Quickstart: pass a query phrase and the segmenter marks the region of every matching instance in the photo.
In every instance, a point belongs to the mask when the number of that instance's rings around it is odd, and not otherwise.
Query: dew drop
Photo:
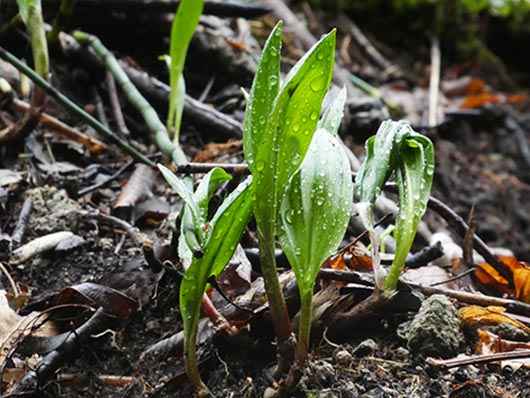
[[[262,171],[265,167],[265,162],[262,160],[258,160],[256,163],[256,168],[258,171]]]
[[[292,126],[292,130],[295,132],[298,132],[300,129],[300,124],[299,122],[295,122]]]
[[[318,113],[316,111],[312,111],[310,114],[310,119],[314,121],[317,120],[318,116]]]
[[[287,222],[287,223],[292,224],[293,222],[293,217],[295,212],[294,209],[289,209],[291,210],[287,210],[284,215]]]
[[[309,129],[305,129],[303,132],[303,135],[308,136],[310,135],[310,131]]]
[[[324,76],[320,76],[315,78],[310,82],[310,87],[314,92],[318,92],[323,90],[325,86],[326,80]]]
[[[278,84],[278,76],[272,75],[270,76],[269,77],[269,86],[272,88],[276,85]]]

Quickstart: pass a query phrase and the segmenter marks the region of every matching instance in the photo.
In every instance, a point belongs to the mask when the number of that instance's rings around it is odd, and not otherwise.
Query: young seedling
[[[432,142],[426,137],[414,131],[409,124],[403,121],[397,122],[388,120],[382,123],[375,136],[370,137],[366,144],[366,157],[359,171],[355,186],[359,201],[356,205],[360,218],[369,232],[372,246],[373,262],[377,286],[387,296],[393,295],[396,289],[398,280],[413,242],[419,223],[425,212],[431,189],[434,171],[434,152]],[[392,174],[395,174],[399,194],[399,206],[394,233],[396,244],[396,252],[390,269],[387,276],[380,266],[379,255],[379,239],[374,228],[373,206],[384,185],[388,181]]]
[[[254,179],[253,201],[259,242],[260,262],[278,346],[279,360],[278,374],[287,371],[291,361],[282,354],[291,337],[291,324],[278,278],[274,253],[276,232],[281,202],[288,182],[303,160],[316,128],[323,98],[330,84],[334,62],[335,40],[335,30],[320,39],[291,70],[284,81],[280,86],[281,21],[275,27],[266,42],[248,99],[244,123],[243,141],[245,157]]]
[[[180,128],[184,104],[185,94],[185,81],[183,77],[183,70],[189,44],[197,26],[204,7],[204,0],[181,0],[173,21],[170,39],[169,69],[170,83],[170,94],[167,124],[167,129],[169,132],[173,131],[173,142],[178,145]]]
[[[294,271],[300,292],[301,308],[297,346],[297,357],[293,372],[300,372],[305,362],[309,346],[312,312],[312,300],[314,286],[319,269],[325,260],[336,250],[343,238],[348,224],[353,203],[353,186],[349,162],[341,143],[336,136],[342,118],[346,95],[344,88],[326,110],[313,137],[308,151],[299,169],[290,179],[281,204],[278,237],[284,251]],[[293,383],[298,382],[298,377],[294,375]]]
[[[183,180],[177,177],[169,170],[160,164],[159,169],[168,183],[182,199],[185,205],[182,215],[181,230],[179,245],[179,252],[185,268],[185,274],[180,286],[180,307],[184,328],[184,359],[187,373],[199,396],[212,395],[201,379],[196,358],[196,341],[202,298],[208,284],[208,279],[219,274],[231,258],[252,213],[252,176],[245,179],[224,201],[208,223],[207,217],[209,201],[214,191],[223,182],[232,178],[221,169],[216,168],[211,171],[202,179],[195,192],[191,191]]]

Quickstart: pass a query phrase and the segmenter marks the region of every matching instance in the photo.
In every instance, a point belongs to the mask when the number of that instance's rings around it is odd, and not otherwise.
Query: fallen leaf
[[[510,295],[526,303],[530,303],[530,268],[528,263],[520,261],[516,258],[512,256],[497,256],[502,263],[510,270],[513,276],[513,284],[501,275],[489,263],[482,263],[477,265],[474,275],[481,286],[500,295]]]
[[[460,313],[462,321],[462,325],[468,327],[477,325],[495,325],[504,323],[509,324],[530,334],[530,328],[505,314],[505,307],[489,306],[485,308],[475,305],[460,308]]]

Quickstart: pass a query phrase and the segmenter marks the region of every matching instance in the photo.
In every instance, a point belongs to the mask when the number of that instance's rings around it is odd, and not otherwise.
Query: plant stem
[[[69,19],[72,16],[75,4],[75,0],[62,0],[59,10],[55,18],[53,23],[52,28],[48,35],[48,39],[49,43],[57,43],[59,34],[61,30],[63,30]]]
[[[285,301],[278,277],[275,254],[274,239],[274,230],[272,225],[266,225],[265,232],[258,223],[258,236],[259,258],[270,310],[270,314],[274,329],[278,348],[277,350],[278,364],[275,376],[279,377],[284,374],[288,370],[292,363],[293,358],[288,345],[292,342],[292,331],[291,324]]]
[[[312,317],[312,301],[313,293],[310,289],[308,292],[301,293],[300,297],[301,303],[299,326],[297,345],[297,365],[302,368],[305,364],[308,352],[310,337]]]
[[[33,82],[44,90],[46,94],[53,98],[69,111],[86,121],[86,123],[95,129],[99,133],[113,142],[124,152],[132,156],[135,160],[151,166],[155,166],[154,162],[139,152],[125,141],[121,139],[103,125],[96,119],[87,113],[80,107],[74,103],[67,97],[61,93],[47,82],[32,69],[19,59],[0,46],[0,57],[11,64],[20,71],[30,78]]]
[[[188,162],[180,146],[173,143],[169,137],[166,128],[159,118],[155,110],[132,83],[116,59],[101,42],[97,37],[88,34],[84,32],[76,31],[72,36],[79,42],[85,44],[89,44],[92,48],[104,61],[107,67],[131,103],[142,115],[149,130],[155,134],[155,138],[157,145],[162,152],[173,160],[176,164]]]
[[[198,324],[196,321],[192,327],[194,328],[188,334],[184,333],[184,359],[186,370],[189,380],[194,386],[198,396],[201,397],[212,396],[212,394],[202,380],[200,374],[197,363],[196,350],[196,342],[194,339],[196,339],[198,328]],[[191,336],[194,338],[190,339],[186,336]]]
[[[278,344],[284,343],[290,336],[292,331],[289,316],[277,272],[274,245],[274,234],[270,231],[265,232],[258,228],[259,252],[260,263],[270,308],[271,317]]]

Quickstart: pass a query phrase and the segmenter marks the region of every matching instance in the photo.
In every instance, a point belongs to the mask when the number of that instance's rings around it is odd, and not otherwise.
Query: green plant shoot
[[[245,115],[243,139],[245,157],[254,179],[254,191],[253,198],[260,253],[260,261],[277,341],[281,352],[281,345],[288,340],[291,335],[290,321],[278,279],[274,254],[274,242],[280,205],[288,180],[299,167],[310,144],[317,124],[323,98],[330,84],[333,69],[335,45],[335,31],[323,36],[299,61],[288,74],[284,82],[280,85],[281,21],[272,31],[265,45],[249,96]]]
[[[26,26],[30,37],[35,67],[36,72],[45,79],[48,80],[49,68],[49,63],[48,50],[42,13],[41,2],[40,0],[18,0],[19,11]]]
[[[359,201],[356,205],[360,218],[369,232],[372,245],[373,260],[377,286],[381,287],[387,294],[393,294],[397,286],[398,279],[403,269],[407,255],[412,245],[419,223],[425,212],[431,189],[434,171],[434,152],[432,142],[426,137],[414,131],[409,124],[403,121],[397,122],[389,120],[382,123],[375,136],[370,137],[366,144],[366,157],[359,171],[355,186]],[[373,206],[383,187],[394,172],[399,194],[399,207],[394,234],[396,241],[396,253],[389,273],[385,276],[379,265],[379,239],[374,228]]]
[[[185,81],[183,77],[183,70],[189,44],[197,26],[203,10],[204,0],[181,0],[172,24],[170,40],[169,68],[170,84],[170,94],[167,127],[168,131],[174,131],[173,141],[178,145],[181,120],[183,111],[185,94]]]
[[[281,205],[280,213],[281,219],[278,237],[284,251],[294,271],[300,292],[301,304],[301,312],[297,344],[297,364],[303,366],[307,355],[310,337],[313,289],[319,269],[323,263],[337,248],[342,240],[348,224],[353,203],[353,187],[349,162],[341,143],[336,136],[341,119],[346,98],[346,90],[342,89],[339,94],[326,110],[313,137],[308,151],[299,169],[291,178]]]
[[[197,364],[196,351],[196,340],[202,297],[208,285],[208,279],[212,276],[217,276],[223,269],[231,258],[252,213],[252,176],[245,179],[224,201],[209,222],[207,223],[208,203],[215,189],[223,182],[231,178],[222,169],[216,168],[209,172],[200,183],[195,192],[191,191],[183,181],[162,165],[158,165],[160,170],[168,183],[182,199],[185,205],[181,225],[181,239],[179,243],[179,251],[186,269],[180,288],[180,307],[184,328],[184,358],[188,377],[197,390],[199,396],[208,395],[209,391],[201,379]]]

